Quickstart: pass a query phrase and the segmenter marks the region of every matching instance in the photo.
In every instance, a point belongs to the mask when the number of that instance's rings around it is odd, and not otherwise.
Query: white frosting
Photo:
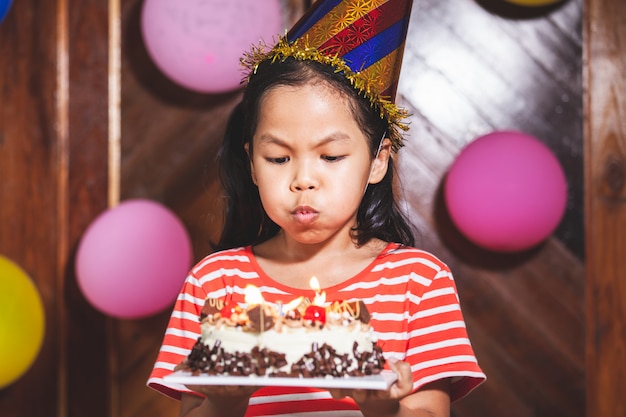
[[[306,354],[311,352],[312,344],[317,343],[319,347],[325,343],[331,346],[340,354],[352,354],[354,342],[358,343],[359,352],[372,351],[372,337],[370,327],[359,322],[353,323],[349,326],[326,326],[321,329],[312,329],[304,327],[293,327],[281,326],[279,331],[272,329],[259,333],[245,332],[241,327],[219,326],[205,322],[201,325],[202,333],[202,343],[212,347],[217,340],[221,340],[221,347],[228,352],[249,352],[256,346],[285,354],[288,364],[286,369],[299,360]]]

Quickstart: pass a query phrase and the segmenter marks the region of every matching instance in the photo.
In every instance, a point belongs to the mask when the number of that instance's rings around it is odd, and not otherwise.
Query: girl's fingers
[[[400,399],[409,394],[413,387],[412,374],[410,365],[407,362],[394,360],[388,360],[390,368],[398,375],[398,378],[394,384],[390,387],[389,394],[390,398]]]

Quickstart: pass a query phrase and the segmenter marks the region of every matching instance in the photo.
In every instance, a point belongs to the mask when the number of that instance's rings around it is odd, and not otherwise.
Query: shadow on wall
[[[239,94],[238,90],[221,94],[206,94],[193,91],[177,84],[164,75],[154,63],[149,55],[144,42],[141,30],[141,16],[143,1],[136,1],[128,14],[127,20],[123,24],[123,46],[124,62],[128,63],[130,70],[143,88],[160,101],[182,108],[207,109],[219,106],[228,101],[235,95]]]
[[[569,0],[564,0],[555,2],[552,0],[536,1],[536,3],[545,3],[545,5],[531,6],[527,6],[502,0],[475,0],[481,7],[491,13],[508,19],[521,20],[543,17],[564,5]],[[528,3],[534,3],[529,1]]]
[[[461,260],[465,263],[472,266],[488,269],[494,271],[499,271],[513,268],[527,262],[535,256],[541,249],[545,242],[526,250],[508,253],[504,252],[494,252],[483,248],[475,244],[466,238],[458,229],[454,224],[446,205],[444,193],[445,176],[437,188],[434,203],[434,212],[435,226],[438,234],[444,244]]]

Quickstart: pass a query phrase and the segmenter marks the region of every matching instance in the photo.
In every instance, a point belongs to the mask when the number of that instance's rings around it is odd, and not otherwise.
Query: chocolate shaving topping
[[[185,361],[181,364],[181,368],[195,375],[200,375],[204,373],[210,375],[258,376],[283,377],[302,377],[307,378],[331,376],[336,377],[375,375],[380,373],[385,363],[381,348],[374,343],[372,352],[358,350],[357,342],[353,347],[352,356],[345,354],[341,355],[331,346],[325,343],[320,346],[316,343],[312,344],[311,351],[291,366],[289,370],[284,369],[287,364],[284,354],[256,346],[249,352],[239,352],[231,353],[224,351],[219,340],[211,347],[202,343],[200,337]]]

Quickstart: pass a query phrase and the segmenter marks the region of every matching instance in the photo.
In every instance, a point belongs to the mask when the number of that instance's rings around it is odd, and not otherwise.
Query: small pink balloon
[[[151,315],[161,311],[173,303],[189,270],[192,259],[192,253],[190,240],[183,224],[169,209],[158,203],[149,200],[137,199],[123,202],[99,215],[89,226],[81,239],[76,256],[76,273],[79,286],[84,296],[95,308],[108,315],[118,318],[139,318]]]
[[[457,227],[469,240],[486,249],[504,252],[512,252],[529,249],[544,241],[559,224],[565,211],[567,199],[567,183],[562,167],[548,147],[532,136],[516,131],[496,131],[478,138],[463,149],[449,171],[445,181],[444,198],[452,220]]]
[[[263,39],[270,45],[284,31],[282,19],[280,0],[145,0],[142,10],[141,21],[142,35],[148,52],[157,67],[167,76],[175,82],[189,89],[203,93],[218,93],[236,90],[240,85],[242,74],[239,60],[242,54]]]

